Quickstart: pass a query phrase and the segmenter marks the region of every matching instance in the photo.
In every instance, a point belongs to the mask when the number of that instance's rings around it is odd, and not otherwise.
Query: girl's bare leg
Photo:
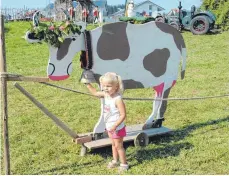
[[[116,152],[117,150],[118,154],[121,164],[127,164],[126,157],[125,148],[124,150],[123,143],[123,138],[118,138],[120,139],[113,139],[113,140],[115,144]],[[113,150],[113,145],[112,148]]]
[[[113,138],[112,140],[112,136],[109,132],[108,135],[111,140],[112,144],[112,151],[113,159],[114,161],[118,161],[119,157],[118,151],[117,150],[115,146],[115,142]]]

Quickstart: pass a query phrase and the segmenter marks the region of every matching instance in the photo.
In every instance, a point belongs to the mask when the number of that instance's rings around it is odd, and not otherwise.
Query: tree
[[[120,9],[124,9],[125,6],[123,5],[108,5],[107,7],[108,11],[108,15],[110,15],[120,10]]]
[[[217,17],[216,24],[217,25],[218,25],[224,30],[228,30],[229,28],[229,0],[203,0],[202,8],[205,10],[209,10],[213,12],[216,16]]]

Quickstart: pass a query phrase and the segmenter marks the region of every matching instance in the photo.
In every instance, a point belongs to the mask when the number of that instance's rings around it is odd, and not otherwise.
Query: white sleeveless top
[[[106,126],[106,130],[108,130],[109,131],[118,120],[120,118],[120,114],[118,109],[115,104],[115,102],[117,99],[121,99],[121,97],[122,96],[118,95],[114,97],[113,98],[105,96],[104,99],[104,112],[103,110],[104,119]],[[122,122],[116,129],[116,130],[120,130],[121,129],[125,126],[124,122]]]

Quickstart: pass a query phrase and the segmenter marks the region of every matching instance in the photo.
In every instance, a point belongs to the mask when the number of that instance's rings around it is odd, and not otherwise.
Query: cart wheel
[[[94,140],[98,140],[103,138],[103,133],[95,133],[94,136]]]
[[[85,156],[87,152],[87,149],[85,145],[83,144],[82,143],[81,148],[80,156]]]
[[[134,140],[134,144],[136,148],[138,146],[145,147],[147,144],[148,146],[149,140],[149,139],[147,135],[148,134],[141,132],[143,133],[139,133]]]

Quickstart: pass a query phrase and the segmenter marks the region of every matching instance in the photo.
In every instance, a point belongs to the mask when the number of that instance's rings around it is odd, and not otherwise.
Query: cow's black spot
[[[166,33],[168,33],[172,35],[175,43],[177,47],[181,52],[182,48],[186,48],[184,40],[182,36],[178,30],[171,26],[167,24],[159,22],[155,22],[156,26],[162,31]]]
[[[122,22],[116,22],[118,23],[113,23],[105,25],[102,28],[102,33],[99,39],[98,38],[97,48],[97,52],[99,57],[104,60],[108,60],[119,59],[123,61],[124,61],[129,57],[130,49],[130,48],[126,32],[126,28],[128,23]]]
[[[162,76],[166,71],[167,66],[167,62],[170,56],[170,53],[168,49],[166,48],[162,48],[164,49],[156,49],[151,53],[146,56],[145,57],[143,61],[144,68],[149,71],[156,77]]]
[[[123,80],[124,88],[125,89],[133,89],[140,88],[144,88],[144,86],[141,82],[133,80],[134,79],[130,79],[128,80]]]
[[[67,55],[69,48],[70,45],[72,41],[71,38],[66,38],[63,43],[62,43],[58,49],[57,54],[57,60],[61,60]]]
[[[29,33],[28,36],[28,38],[32,40],[33,39],[34,40],[38,40],[39,38],[35,36],[35,33]]]

